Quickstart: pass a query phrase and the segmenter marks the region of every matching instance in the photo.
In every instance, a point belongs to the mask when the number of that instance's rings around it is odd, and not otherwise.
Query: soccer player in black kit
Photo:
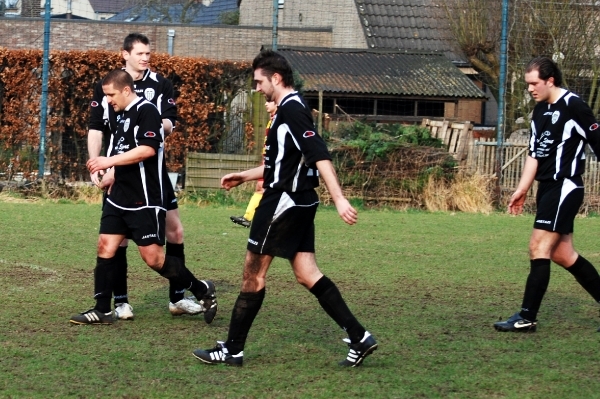
[[[263,93],[268,101],[274,101],[278,106],[265,143],[264,165],[242,172],[225,175],[221,180],[222,187],[228,190],[244,182],[264,177],[264,194],[258,206],[250,228],[241,289],[233,308],[227,340],[208,350],[196,349],[193,356],[208,364],[243,365],[243,352],[248,333],[265,297],[265,280],[268,269],[275,255],[289,260],[297,281],[312,293],[325,311],[349,335],[345,340],[350,348],[347,358],[339,364],[348,367],[358,367],[367,356],[377,349],[377,343],[372,335],[361,325],[348,308],[336,285],[319,271],[315,257],[315,229],[314,220],[319,201],[315,188],[319,183],[319,175],[322,177],[340,216],[347,224],[354,225],[357,220],[357,212],[343,195],[327,148],[321,137],[316,133],[311,113],[301,97],[293,88],[293,76],[291,67],[284,57],[274,51],[263,51],[253,61],[254,80],[256,84],[256,90]]]
[[[172,132],[175,126],[177,114],[173,86],[169,80],[149,69],[150,53],[150,43],[147,37],[139,33],[130,33],[124,40],[122,54],[125,64],[124,70],[128,72],[134,79],[135,92],[141,97],[154,104],[160,112],[166,137]],[[107,149],[111,132],[109,127],[112,110],[107,104],[100,82],[95,88],[93,100],[91,104],[90,121],[88,140],[88,150],[90,158],[98,156],[101,150],[103,140]],[[177,199],[167,177],[167,172],[165,168],[163,180],[165,192],[168,197],[165,205],[167,210],[166,221],[166,248],[167,254],[179,257],[184,261],[183,227],[179,217]],[[127,277],[127,260],[126,253],[128,242],[125,239],[117,251],[117,258],[120,265],[115,274],[115,290],[114,294],[115,314],[117,318],[127,320],[134,319],[133,310],[128,300]],[[185,287],[179,287],[171,284],[169,288],[169,311],[176,316],[187,314],[194,315],[203,311],[206,322],[210,323],[216,314],[217,306],[216,299],[211,301],[213,308],[207,310],[201,305],[188,298],[184,297]],[[98,185],[100,171],[91,175],[92,182]],[[202,297],[197,299],[203,302]]]
[[[101,81],[106,103],[115,111],[114,122],[107,157],[98,156],[90,158],[86,165],[91,174],[110,169],[103,177],[100,185],[107,189],[108,194],[102,210],[96,267],[94,273],[94,289],[95,307],[70,318],[72,324],[112,324],[111,302],[114,286],[114,276],[120,265],[116,256],[119,245],[126,237],[130,237],[137,245],[141,256],[147,265],[176,285],[188,288],[199,298],[204,298],[215,289],[213,285],[195,278],[179,257],[165,255],[163,248],[165,240],[166,197],[163,183],[165,163],[163,150],[164,138],[161,116],[155,106],[135,93],[133,80],[130,74],[123,70],[114,70]]]
[[[574,219],[583,201],[584,191],[582,176],[585,164],[585,148],[588,143],[598,158],[600,154],[600,126],[588,105],[575,94],[562,88],[562,75],[557,65],[548,57],[537,57],[526,66],[525,80],[530,93],[537,103],[532,115],[529,152],[519,184],[509,201],[508,210],[510,214],[520,214],[528,191],[535,179],[539,182],[536,200],[537,208],[533,230],[529,243],[530,271],[526,284],[521,310],[505,321],[496,322],[494,326],[497,331],[532,332],[537,329],[537,315],[550,278],[550,265],[552,261],[566,269],[595,300],[600,303],[600,276],[593,265],[575,251],[573,244]]]

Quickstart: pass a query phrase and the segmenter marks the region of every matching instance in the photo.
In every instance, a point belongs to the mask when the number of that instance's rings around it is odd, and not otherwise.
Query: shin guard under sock
[[[166,245],[166,255],[176,257],[181,259],[185,265],[184,243],[178,244],[167,242]],[[184,286],[180,286],[171,281],[170,280],[169,289],[169,298],[171,303],[175,303],[183,299],[186,287]]]
[[[588,261],[580,255],[571,267],[566,268],[575,278],[580,285],[593,297],[595,301],[600,303],[600,275],[594,266]]]
[[[103,258],[97,257],[96,266],[94,270],[94,298],[96,301],[95,309],[103,313],[107,313],[111,311],[111,300],[114,286],[115,272],[118,266],[118,264],[115,258]]]
[[[249,331],[256,316],[262,305],[265,295],[266,290],[264,288],[255,293],[248,293],[240,292],[234,306],[230,323],[228,337],[225,345],[231,355],[235,355],[243,351]]]
[[[127,247],[118,247],[114,258],[116,262],[116,267],[114,277],[114,303],[128,303],[128,286],[127,275],[128,271],[127,254]]]
[[[363,338],[365,331],[364,327],[359,323],[347,306],[338,289],[332,281],[324,276],[318,280],[310,290],[310,291],[318,300],[320,304],[327,314],[343,329],[347,332],[352,343],[358,342]]]
[[[550,276],[550,259],[534,259],[530,261],[530,273],[527,279],[520,315],[525,319],[532,321],[535,321],[544,295],[549,284]]]

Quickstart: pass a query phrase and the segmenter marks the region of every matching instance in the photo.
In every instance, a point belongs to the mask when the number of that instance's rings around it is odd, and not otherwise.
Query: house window
[[[417,105],[417,116],[441,117],[444,117],[444,106],[445,108],[444,102],[426,101],[419,101]]]
[[[338,114],[342,114],[367,115],[373,115],[374,113],[375,100],[367,98],[337,98],[336,101],[337,106],[334,113]]]
[[[415,104],[414,100],[383,99],[382,99],[377,99],[377,115],[391,115],[410,116],[414,115]]]

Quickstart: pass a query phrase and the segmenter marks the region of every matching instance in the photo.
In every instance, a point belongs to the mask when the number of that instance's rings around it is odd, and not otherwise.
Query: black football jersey
[[[332,160],[324,140],[317,134],[310,109],[306,106],[302,98],[296,91],[284,97],[279,104],[266,138],[264,162],[264,187],[290,192],[297,192],[313,189],[319,185],[318,171],[314,163],[323,160]]]
[[[134,88],[137,95],[145,99],[155,105],[161,115],[161,119],[169,119],[175,128],[177,112],[172,83],[161,75],[147,69],[144,73],[141,79],[134,81]],[[96,84],[90,106],[90,110],[89,129],[103,131],[104,147],[108,153],[108,147],[110,140],[110,134],[116,126],[115,113],[112,107],[108,105],[107,99],[102,90],[102,80]]]
[[[539,161],[535,180],[542,181],[558,180],[583,174],[585,167],[585,145],[589,144],[596,155],[600,155],[600,126],[588,105],[572,92],[562,89],[560,98],[554,103],[540,102],[535,106],[532,116],[529,149],[529,155]]]
[[[155,149],[156,154],[139,163],[121,166],[115,166],[115,182],[107,199],[110,203],[119,208],[129,210],[134,210],[151,207],[163,207],[163,186],[164,166],[162,118],[154,105],[140,97],[125,108],[127,109],[115,115],[116,123],[116,129],[111,136],[110,151],[107,155],[111,156],[124,153],[142,145],[150,146]]]

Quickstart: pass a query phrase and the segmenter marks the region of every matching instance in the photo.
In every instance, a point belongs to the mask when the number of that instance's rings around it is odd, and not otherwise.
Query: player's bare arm
[[[324,182],[340,216],[347,224],[352,225],[357,222],[357,212],[350,204],[343,194],[334,168],[332,162],[328,160],[317,161],[316,165],[320,175]]]
[[[87,141],[88,149],[88,155],[90,159],[94,158],[99,156],[101,151],[103,138],[103,134],[101,130],[90,129],[88,133]],[[104,173],[104,170],[93,173],[90,173],[91,180],[94,185],[98,186],[100,182],[100,179]]]
[[[227,190],[229,190],[245,182],[259,179],[263,176],[264,172],[264,167],[262,164],[261,166],[241,172],[233,173],[228,174],[222,177],[221,182],[221,187]]]
[[[524,204],[528,191],[533,183],[538,165],[538,161],[530,156],[528,156],[523,171],[520,181],[517,188],[509,200],[508,209],[508,213],[515,215],[518,215],[522,213]]]
[[[100,156],[88,160],[86,165],[91,174],[101,170],[105,170],[114,166],[123,166],[138,163],[155,155],[156,151],[153,147],[142,145],[124,153],[109,157],[104,157]]]
[[[173,125],[170,119],[162,119],[163,129],[165,136],[166,137],[170,135],[172,133],[173,129]]]

